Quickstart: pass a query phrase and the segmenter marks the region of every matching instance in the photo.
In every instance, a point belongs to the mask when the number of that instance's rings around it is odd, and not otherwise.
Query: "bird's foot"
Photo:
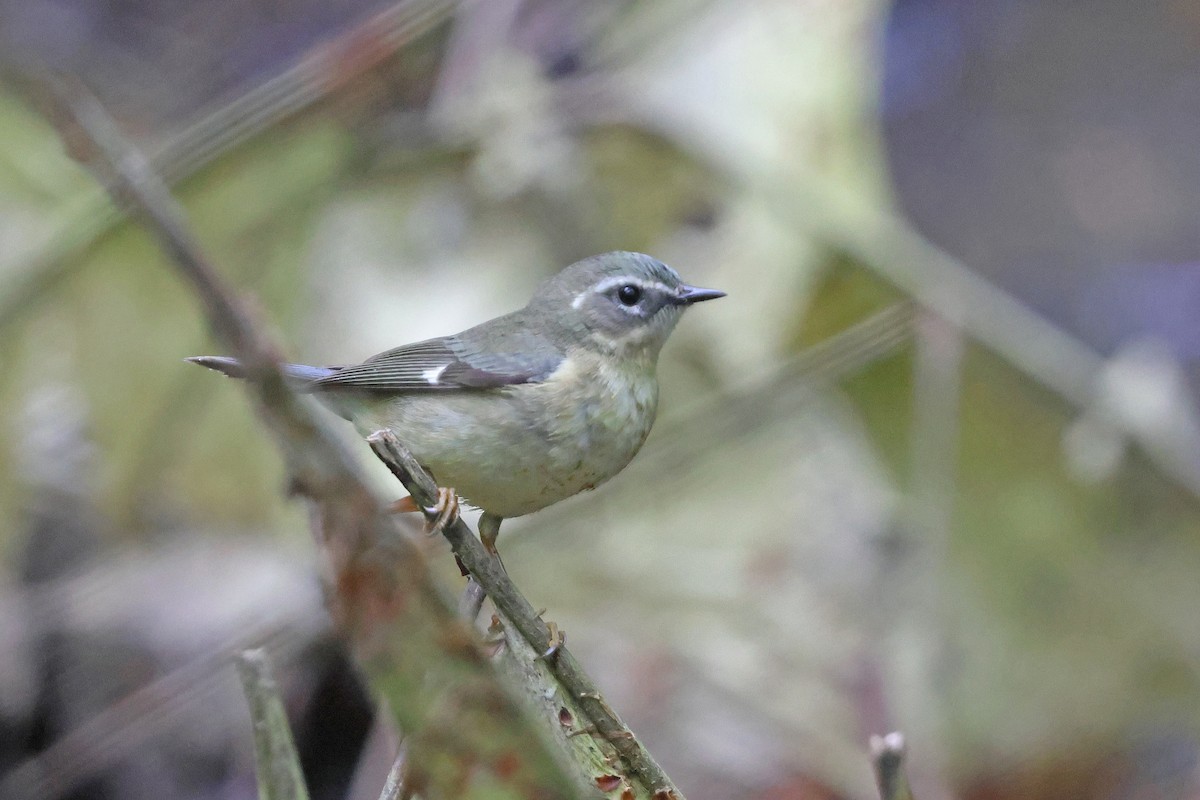
[[[459,502],[455,489],[439,487],[437,499],[434,505],[428,508],[420,507],[411,495],[401,498],[388,505],[385,509],[390,513],[402,513],[423,512],[427,518],[425,533],[432,536],[442,531],[445,527],[454,523],[459,517]]]
[[[459,517],[459,500],[455,489],[446,487],[438,487],[438,495],[434,506],[421,509],[428,516],[424,532],[430,536],[440,533],[448,526],[453,524]]]
[[[546,623],[549,633],[548,648],[536,658],[540,660],[548,660],[556,656],[560,649],[565,643],[565,632],[560,629],[557,623],[547,620]]]
[[[548,647],[543,653],[536,657],[539,660],[547,660],[553,658],[565,643],[565,631],[561,630],[556,622],[549,620],[543,620],[547,627],[549,636],[548,639]],[[539,619],[543,619],[546,612],[545,607],[538,610],[536,615]]]

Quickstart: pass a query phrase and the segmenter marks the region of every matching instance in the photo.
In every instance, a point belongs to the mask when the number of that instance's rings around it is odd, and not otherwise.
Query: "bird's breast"
[[[652,366],[648,369],[639,369],[637,365],[616,364],[611,360],[589,353],[570,356],[555,374],[542,385],[541,394],[552,418],[558,420],[545,431],[561,464],[590,474],[599,483],[615,475],[633,458],[649,434],[656,412],[658,389]]]
[[[633,365],[618,366],[597,355],[585,353],[568,357],[545,381],[477,392],[427,393],[395,397],[372,413],[355,418],[360,430],[389,426],[432,473],[440,485],[454,487],[469,503],[504,518],[528,514],[607,481],[627,465],[644,443],[655,418],[658,390],[653,368],[640,369]]]

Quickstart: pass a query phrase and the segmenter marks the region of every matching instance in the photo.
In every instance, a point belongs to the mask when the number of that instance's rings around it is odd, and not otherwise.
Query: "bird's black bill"
[[[678,298],[680,303],[687,304],[691,304],[703,301],[715,299],[726,296],[725,292],[713,289],[709,289],[684,285],[679,291]]]

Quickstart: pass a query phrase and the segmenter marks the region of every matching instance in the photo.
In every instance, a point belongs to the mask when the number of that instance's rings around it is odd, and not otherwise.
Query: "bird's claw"
[[[565,642],[565,632],[560,629],[556,622],[548,621],[546,623],[549,633],[548,649],[537,657],[538,660],[548,660],[554,657],[559,651]]]
[[[453,524],[459,517],[459,501],[456,491],[452,488],[439,487],[436,503],[431,507],[421,508],[427,518],[425,533],[431,536],[441,532],[449,525]]]

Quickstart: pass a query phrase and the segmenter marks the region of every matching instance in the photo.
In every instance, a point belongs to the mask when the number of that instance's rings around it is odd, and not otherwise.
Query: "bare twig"
[[[594,683],[568,649],[560,644],[547,662],[555,678],[587,716],[600,739],[610,744],[625,763],[630,776],[642,784],[657,798],[683,798],[670,779],[602,697]],[[517,631],[536,653],[545,653],[553,643],[551,630],[513,583],[498,560],[491,556],[462,519],[456,519],[452,524],[444,526],[443,533],[462,564],[484,590],[498,611]],[[437,487],[434,481],[390,430],[381,430],[369,435],[368,441],[378,457],[388,466],[422,508],[432,508],[436,501]]]
[[[308,800],[308,795],[290,727],[279,691],[268,665],[265,650],[253,649],[240,652],[234,659],[250,709],[255,742],[258,800]]]
[[[903,768],[903,761],[905,754],[905,744],[903,735],[896,731],[883,736],[871,736],[870,747],[874,769],[881,800],[914,800]]]
[[[408,778],[428,798],[495,796],[499,786],[507,797],[577,798],[579,791],[546,742],[543,732],[505,690],[478,648],[476,638],[447,603],[419,551],[385,514],[351,458],[313,408],[289,391],[277,366],[276,347],[234,292],[200,253],[173,198],[143,156],[126,141],[99,103],[81,87],[60,82],[55,86],[63,102],[60,133],[77,155],[91,163],[118,202],[126,201],[159,241],[200,298],[215,336],[247,366],[247,387],[257,402],[258,412],[282,449],[296,489],[315,501],[314,517],[328,562],[330,612],[410,742]],[[490,781],[471,781],[468,776],[488,774]],[[435,688],[427,683],[431,673],[442,682]]]

